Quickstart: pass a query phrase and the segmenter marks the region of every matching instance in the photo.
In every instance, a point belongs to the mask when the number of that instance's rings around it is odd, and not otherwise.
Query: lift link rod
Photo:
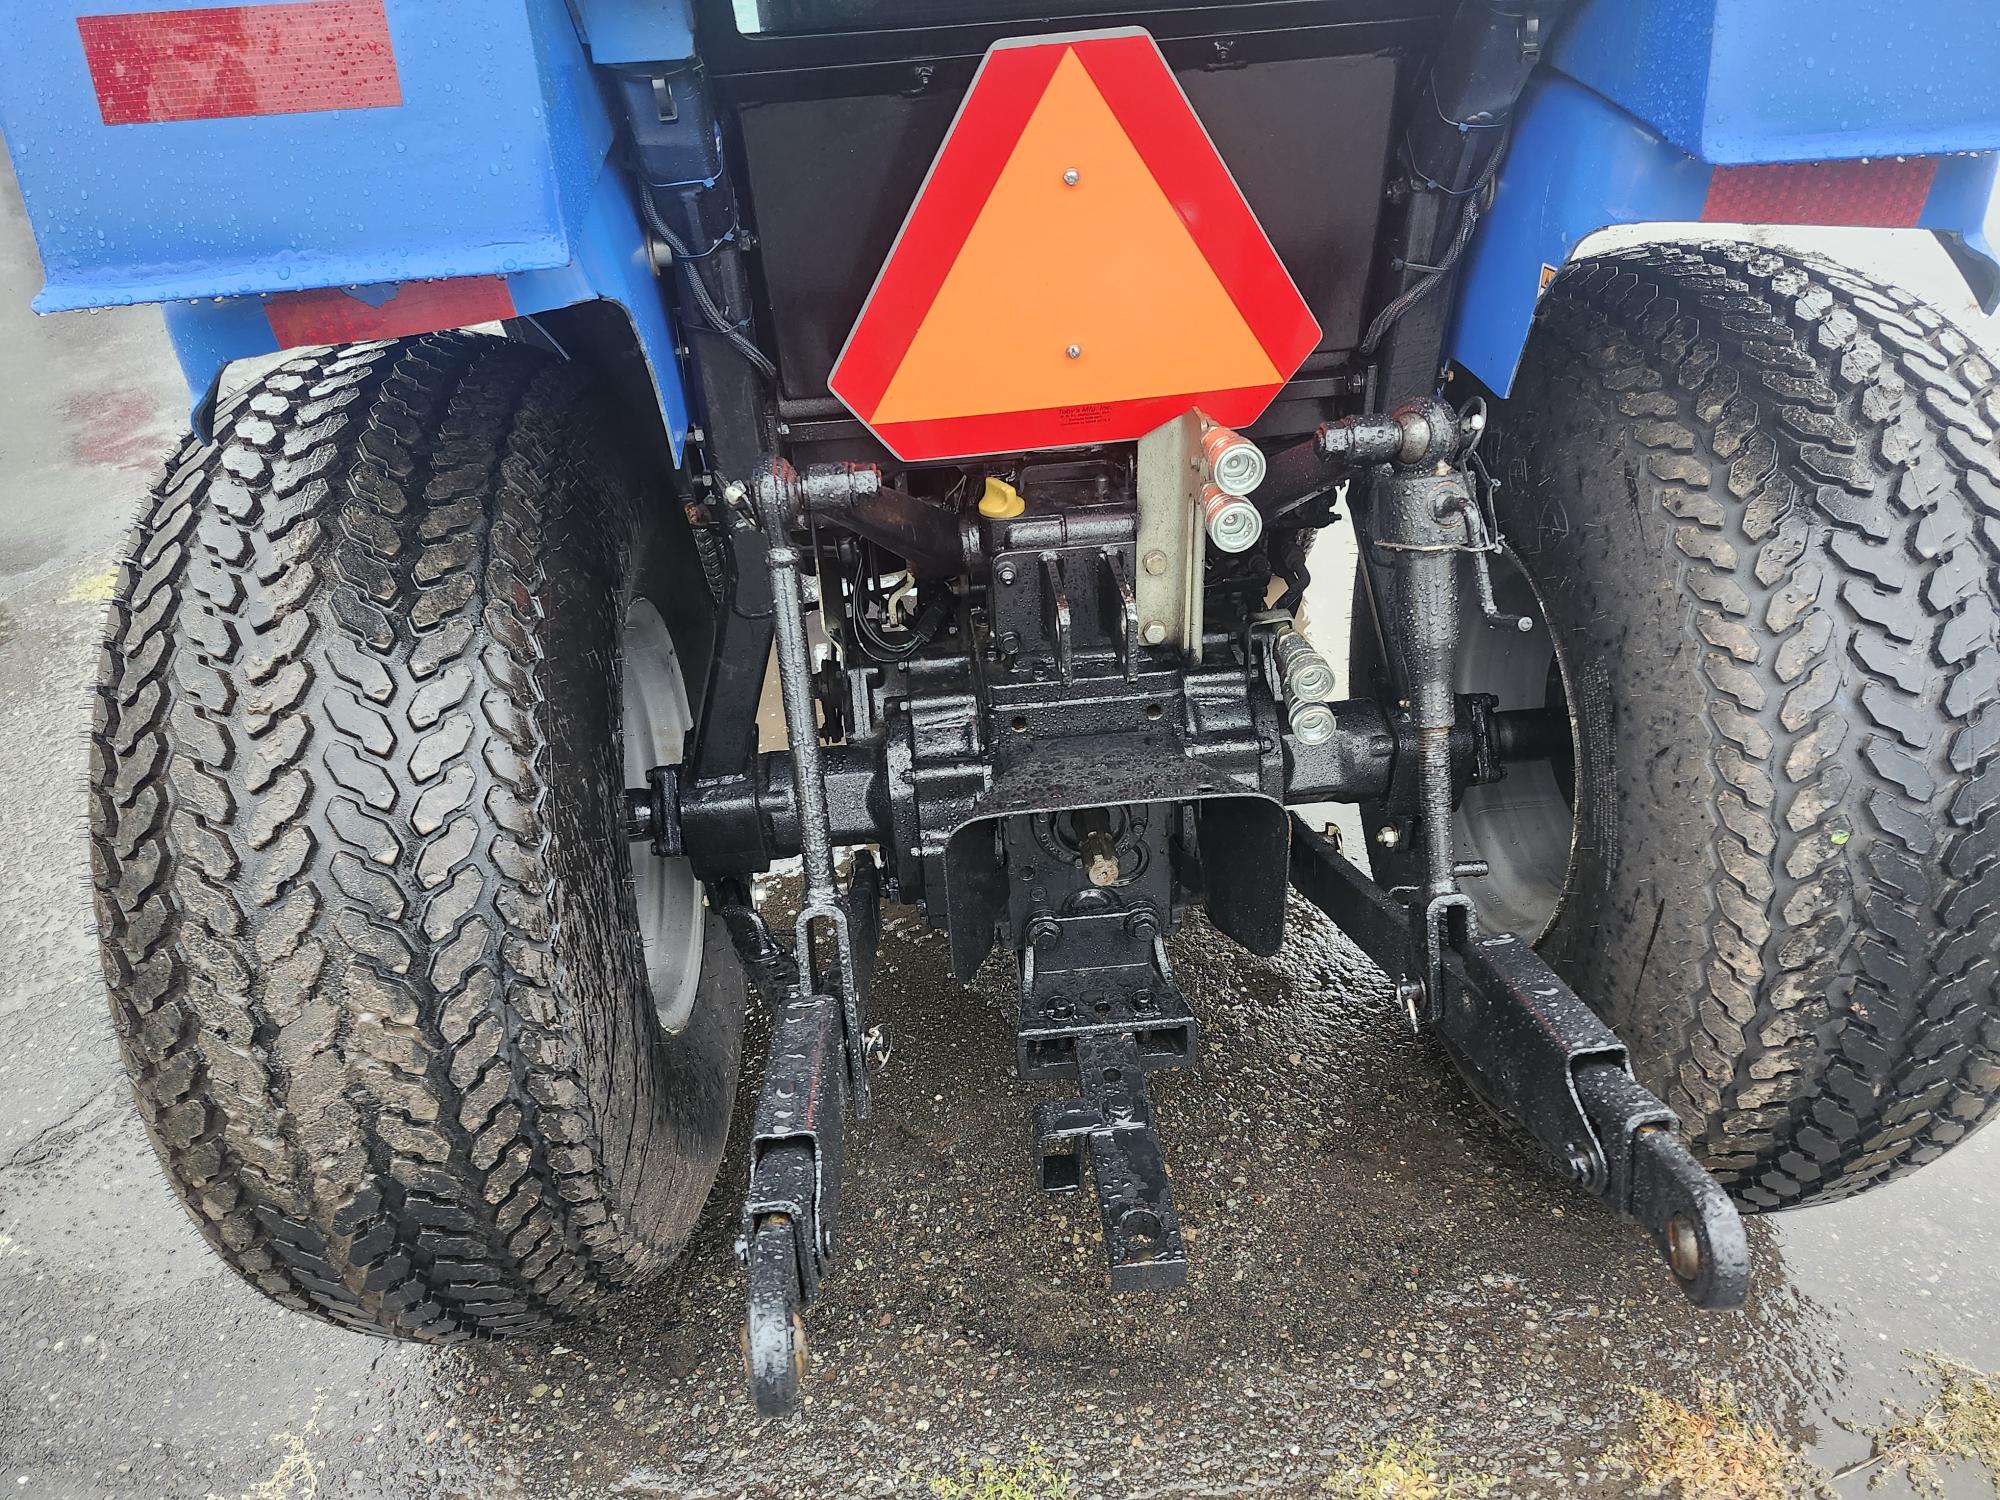
[[[832,857],[833,841],[805,630],[798,554],[789,541],[806,485],[787,462],[773,458],[762,467],[750,488],[765,541],[781,684],[791,756],[792,792],[806,886],[789,967],[781,963],[753,911],[729,910],[730,927],[762,985],[786,982],[752,1127],[749,1170],[738,1250],[748,1280],[744,1356],[753,1401],[761,1414],[774,1417],[795,1410],[807,1359],[802,1311],[832,1267],[846,1114],[850,1101],[857,1119],[868,1117],[867,1047],[863,1006],[879,938],[880,878],[871,854],[856,854],[845,891],[837,883]],[[628,798],[630,832],[647,834],[664,851],[679,823],[665,803],[668,777],[651,776],[646,798]],[[860,471],[849,471],[846,483],[858,486]]]
[[[1740,1307],[1748,1290],[1749,1262],[1744,1222],[1726,1193],[1689,1153],[1672,1112],[1632,1077],[1625,1045],[1518,936],[1467,936],[1440,954],[1441,990],[1428,1021],[1471,1086],[1491,1107],[1519,1125],[1548,1153],[1558,1171],[1646,1229],[1690,1301],[1704,1308]],[[1377,886],[1295,816],[1292,829],[1291,884],[1325,913],[1391,977],[1408,979],[1415,920],[1403,903]]]
[[[869,1101],[859,983],[847,918],[839,901],[832,856],[833,847],[803,606],[798,553],[790,542],[790,530],[805,501],[807,485],[787,461],[773,457],[760,468],[752,487],[756,513],[766,537],[781,692],[792,759],[794,800],[797,809],[805,890],[794,940],[801,977],[829,974],[842,1010],[848,1084],[857,1119],[869,1118]],[[834,968],[825,971],[814,959],[815,935],[822,926],[833,940]],[[847,470],[850,483],[877,479],[873,470]]]

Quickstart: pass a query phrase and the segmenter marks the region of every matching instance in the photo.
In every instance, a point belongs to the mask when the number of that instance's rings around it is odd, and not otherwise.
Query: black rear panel
[[[722,112],[757,251],[752,258],[769,314],[760,331],[778,355],[785,408],[798,439],[828,440],[857,433],[828,395],[826,380],[987,47],[1004,37],[1141,25],[1152,33],[1324,330],[1324,342],[1258,428],[1266,433],[1303,430],[1328,412],[1326,402],[1345,390],[1341,365],[1360,337],[1398,116],[1398,88],[1434,43],[1447,0],[1245,0],[1138,7],[1083,0],[702,0],[702,59]],[[762,30],[738,29],[738,16]]]
[[[829,372],[958,107],[959,94],[954,90],[933,95],[836,97],[744,105],[738,118],[785,396],[795,400],[826,396]],[[1179,69],[1180,81],[1325,332],[1324,351],[1349,350],[1359,338],[1361,307],[1378,219],[1397,69],[1391,56],[1303,58],[1221,70]]]
[[[1174,43],[1223,41],[1241,56],[1267,56],[1276,51],[1353,52],[1425,44],[1454,0],[1157,0],[1150,4],[1119,3],[1115,0],[697,0],[702,58],[712,74],[743,75],[901,63],[943,64],[953,59],[975,58],[1002,37],[1112,27],[1142,26],[1152,32],[1178,66]]]

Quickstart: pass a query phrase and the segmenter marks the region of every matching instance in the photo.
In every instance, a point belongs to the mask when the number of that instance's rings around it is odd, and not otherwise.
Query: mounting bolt
[[[1069,186],[1076,186],[1080,181],[1080,172],[1075,168],[1071,168],[1064,171],[1062,175],[1062,181]]]
[[[1032,917],[1027,926],[1027,937],[1030,945],[1038,948],[1056,939],[1060,932],[1060,925],[1057,919],[1051,914],[1044,912]]]
[[[1167,636],[1167,629],[1164,624],[1154,621],[1147,624],[1143,631],[1143,638],[1148,644],[1155,645],[1163,643]]]
[[[996,571],[997,579],[1004,585],[1012,585],[1015,580],[1016,572],[1014,564],[1010,561],[1000,564]]]
[[[1401,843],[1401,834],[1394,825],[1388,825],[1378,830],[1375,836],[1375,842],[1385,849],[1394,849]]]
[[[649,786],[644,788],[630,788],[626,790],[626,836],[629,841],[639,842],[653,838],[655,814],[653,789]]]
[[[1168,568],[1169,560],[1163,550],[1156,548],[1147,551],[1143,559],[1143,566],[1146,573],[1155,577],[1164,575]]]
[[[1128,913],[1124,925],[1127,935],[1137,939],[1150,938],[1159,931],[1159,918],[1154,908],[1148,904],[1136,907]]]

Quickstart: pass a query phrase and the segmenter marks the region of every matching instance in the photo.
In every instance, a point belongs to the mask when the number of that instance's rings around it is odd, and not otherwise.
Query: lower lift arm
[[[1291,879],[1393,978],[1412,1020],[1436,1032],[1469,1082],[1489,1104],[1524,1127],[1562,1171],[1650,1231],[1688,1297],[1706,1307],[1741,1304],[1748,1281],[1747,1239],[1736,1207],[1682,1143],[1673,1113],[1633,1078],[1624,1044],[1517,935],[1481,933],[1476,908],[1459,883],[1485,869],[1455,860],[1453,734],[1461,714],[1452,690],[1460,627],[1460,568],[1472,567],[1487,628],[1514,629],[1531,625],[1495,610],[1486,557],[1500,545],[1465,472],[1479,426],[1435,400],[1418,400],[1390,414],[1324,427],[1311,444],[1321,473],[1366,465],[1361,524],[1368,565],[1388,576],[1384,633],[1395,647],[1405,742],[1410,808],[1419,843],[1418,885],[1385,892],[1295,819]]]
[[[1564,1174],[1649,1231],[1688,1298],[1704,1308],[1740,1306],[1747,1291],[1749,1266],[1745,1226],[1727,1195],[1682,1144],[1673,1112],[1633,1079],[1623,1043],[1518,936],[1504,933],[1464,936],[1440,953],[1438,992],[1427,1021],[1470,1084],[1491,1107],[1522,1126]],[[1407,972],[1414,923],[1410,908],[1355,868],[1324,838],[1293,819],[1292,883],[1391,976]]]

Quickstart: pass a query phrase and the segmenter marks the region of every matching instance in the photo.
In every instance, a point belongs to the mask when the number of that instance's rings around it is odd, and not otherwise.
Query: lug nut
[[[1225,553],[1241,553],[1254,546],[1261,536],[1263,525],[1262,515],[1255,505],[1238,495],[1229,494],[1213,484],[1204,486],[1201,501],[1209,541]]]
[[[1330,706],[1323,702],[1299,702],[1290,707],[1290,721],[1293,734],[1303,745],[1314,746],[1326,743],[1334,736],[1337,726],[1335,716]]]
[[[1159,918],[1153,907],[1149,904],[1136,907],[1127,914],[1124,925],[1127,935],[1136,938],[1150,938],[1159,931]]]

